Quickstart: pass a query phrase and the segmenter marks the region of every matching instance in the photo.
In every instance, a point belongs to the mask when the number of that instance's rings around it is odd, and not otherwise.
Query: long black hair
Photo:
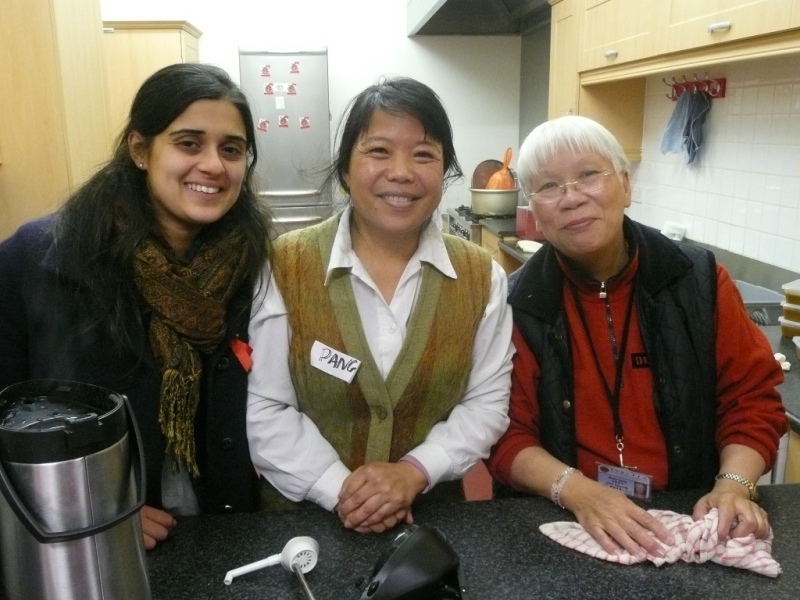
[[[245,96],[224,70],[207,64],[174,64],[158,70],[142,84],[132,103],[128,121],[118,140],[115,151],[110,161],[69,198],[58,214],[53,229],[55,242],[63,261],[79,266],[81,287],[90,293],[98,321],[104,324],[109,334],[124,348],[133,349],[133,341],[126,325],[132,310],[139,321],[138,301],[139,295],[133,278],[133,256],[146,236],[159,231],[147,184],[147,173],[136,166],[130,154],[128,139],[130,133],[137,132],[142,136],[141,148],[146,151],[158,134],[162,132],[193,103],[199,100],[225,100],[234,105],[240,114],[246,131],[248,163],[239,197],[230,210],[216,223],[206,226],[206,230],[217,228],[235,228],[244,233],[244,246],[248,257],[244,285],[254,290],[269,252],[270,217],[267,209],[259,203],[253,180],[257,154],[253,117]]]
[[[384,78],[378,83],[367,88],[352,99],[346,108],[340,127],[339,143],[332,167],[332,174],[344,190],[349,193],[349,189],[344,176],[349,170],[352,151],[363,134],[368,130],[373,113],[377,110],[393,115],[408,115],[419,121],[423,128],[426,136],[442,145],[443,155],[444,186],[463,176],[454,148],[452,128],[443,104],[437,94],[428,86],[414,79],[406,77]]]

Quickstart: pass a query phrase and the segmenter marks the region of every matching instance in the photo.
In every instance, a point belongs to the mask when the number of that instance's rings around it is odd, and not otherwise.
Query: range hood
[[[547,0],[409,0],[407,12],[407,27],[409,36],[418,35],[517,35],[524,34],[549,21],[551,8]]]

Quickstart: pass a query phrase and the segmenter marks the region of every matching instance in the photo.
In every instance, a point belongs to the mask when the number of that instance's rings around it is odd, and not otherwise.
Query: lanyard
[[[631,286],[620,348],[615,357],[615,364],[616,370],[613,393],[606,379],[593,344],[585,314],[579,296],[577,288],[574,283],[570,281],[570,289],[586,336],[592,348],[592,354],[596,368],[604,387],[612,412],[614,424],[614,431],[616,442],[616,448],[619,453],[620,466],[625,467],[622,454],[624,448],[623,439],[623,429],[619,409],[623,367],[629,334],[629,330],[636,289],[636,279]],[[613,338],[613,326],[612,328],[612,340]],[[608,299],[605,304],[608,306]]]

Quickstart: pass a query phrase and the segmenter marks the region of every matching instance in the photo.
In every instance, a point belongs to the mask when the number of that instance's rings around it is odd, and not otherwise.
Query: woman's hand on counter
[[[391,463],[373,462],[364,465],[353,471],[343,484],[336,510],[346,526],[360,532],[381,532],[392,527],[401,521],[412,523],[410,507],[414,500],[427,486],[427,477],[413,464],[406,462]]]
[[[717,508],[719,514],[718,533],[720,539],[743,537],[752,533],[758,538],[765,539],[769,534],[770,528],[766,512],[750,499],[750,491],[744,484],[728,479],[720,479],[715,482],[713,489],[696,503],[693,513],[693,519],[699,520],[713,508]],[[732,443],[723,447],[720,453],[720,472],[737,474],[751,481],[756,482],[767,466],[759,452],[741,444]]]
[[[149,550],[153,549],[158,542],[165,540],[176,524],[175,519],[168,513],[145,504],[140,511],[145,548]]]
[[[674,537],[660,521],[633,502],[622,493],[581,475],[577,474],[567,481],[561,495],[562,502],[566,508],[573,512],[579,522],[598,542],[610,554],[618,554],[621,548],[643,561],[648,553],[653,556],[664,557],[665,553],[659,541],[669,545],[674,544]]]
[[[365,525],[351,528],[358,533],[382,533],[394,527],[399,523],[403,522],[407,524],[413,524],[413,519],[410,506],[408,509],[402,509],[393,515],[390,515],[381,522],[367,526]],[[346,517],[340,517],[344,523],[346,521]]]
[[[759,506],[750,500],[748,490],[738,482],[727,480],[719,480],[711,491],[700,499],[695,506],[692,516],[694,520],[700,520],[713,508],[717,509],[719,514],[718,533],[720,539],[744,537],[753,533],[756,538],[765,539],[769,536],[770,528],[767,513]]]

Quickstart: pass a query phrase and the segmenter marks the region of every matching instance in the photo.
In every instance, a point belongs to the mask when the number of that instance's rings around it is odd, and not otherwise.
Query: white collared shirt
[[[299,411],[288,363],[291,332],[282,296],[266,265],[263,280],[269,279],[269,286],[255,298],[249,331],[254,363],[249,377],[247,423],[251,457],[258,471],[285,496],[296,501],[308,499],[331,511],[336,505],[342,484],[350,472],[310,418]],[[464,396],[446,419],[433,427],[424,442],[409,452],[408,457],[423,467],[432,487],[439,481],[461,478],[478,459],[487,458],[490,448],[508,427],[507,415],[513,352],[511,311],[506,303],[507,283],[505,273],[493,260],[490,299],[476,334],[472,354],[472,367]],[[403,345],[421,281],[423,263],[428,263],[450,278],[457,278],[439,231],[432,222],[423,230],[418,248],[408,263],[390,303],[385,300],[352,249],[348,208],[342,213],[327,269],[326,282],[334,268],[349,268],[351,284],[367,342],[382,376],[386,378]]]

